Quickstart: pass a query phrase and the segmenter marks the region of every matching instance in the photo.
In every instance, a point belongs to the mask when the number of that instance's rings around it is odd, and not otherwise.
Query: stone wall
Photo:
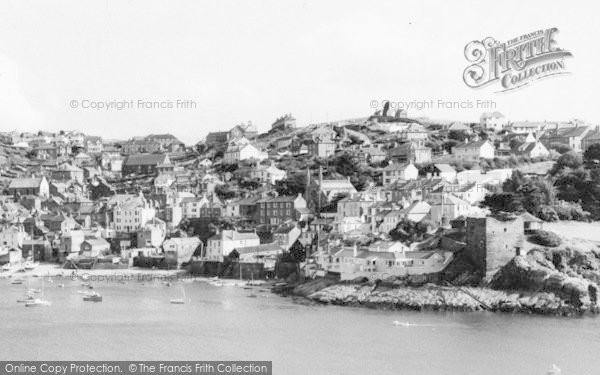
[[[490,216],[485,218],[467,218],[467,240],[466,253],[473,262],[476,268],[484,272],[488,280],[502,267],[519,254],[523,246],[524,235],[523,230],[523,221],[521,217],[515,217],[512,219],[498,219]]]

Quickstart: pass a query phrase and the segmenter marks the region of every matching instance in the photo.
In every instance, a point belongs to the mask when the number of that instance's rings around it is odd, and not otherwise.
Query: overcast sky
[[[599,49],[595,6],[572,6],[560,1],[429,1],[223,1],[17,1],[2,1],[0,16],[0,130],[76,129],[109,139],[169,131],[191,145],[211,131],[228,129],[240,122],[252,121],[260,131],[267,130],[278,115],[291,112],[301,125],[370,115],[372,100],[410,101],[433,100],[456,101],[494,100],[499,110],[512,120],[566,120],[577,118],[599,123],[597,101]],[[463,54],[465,44],[491,36],[503,42],[529,32],[556,26],[560,31],[556,39],[560,47],[571,51],[574,57],[565,61],[570,74],[546,79],[514,92],[496,93],[498,86],[475,90],[466,86],[461,77],[468,64]],[[477,121],[482,109],[437,109],[409,110],[411,116]],[[193,99],[197,108],[138,109],[138,100],[172,102]],[[134,100],[134,108],[102,110],[81,107],[84,103]]]

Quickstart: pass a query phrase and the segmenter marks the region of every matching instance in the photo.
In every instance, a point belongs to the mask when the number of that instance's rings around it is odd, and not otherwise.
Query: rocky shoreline
[[[576,316],[589,313],[597,315],[600,311],[597,300],[598,286],[597,282],[600,278],[600,252],[583,253],[575,251],[553,251],[546,249],[535,249],[525,256],[517,256],[502,269],[486,287],[470,286],[445,286],[430,284],[419,286],[411,286],[398,282],[389,282],[381,284],[370,281],[342,282],[324,278],[316,279],[289,285],[283,293],[300,296],[319,303],[346,306],[356,306],[383,309],[406,309],[422,311],[484,311],[569,316]]]
[[[358,285],[336,284],[310,294],[304,297],[316,302],[327,304],[395,310],[404,309],[423,311],[486,311],[516,313],[528,313],[569,316],[580,315],[587,312],[597,313],[599,308],[586,306],[576,307],[552,293],[511,293],[484,288],[470,287],[466,288],[444,287],[435,285],[420,287],[404,287],[372,291],[373,285]],[[476,300],[463,291],[467,292],[478,298]],[[303,294],[295,290],[292,294],[297,295]]]

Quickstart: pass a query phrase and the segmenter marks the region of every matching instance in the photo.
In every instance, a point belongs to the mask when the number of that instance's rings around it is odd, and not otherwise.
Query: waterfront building
[[[452,252],[446,251],[406,251],[405,247],[401,247],[405,251],[387,251],[389,246],[382,246],[378,252],[376,247],[360,248],[355,244],[354,247],[344,247],[331,251],[318,253],[315,257],[319,268],[328,273],[339,274],[341,280],[351,280],[361,277],[386,279],[392,277],[404,277],[412,275],[422,275],[438,273],[444,270],[454,257]]]
[[[123,202],[119,202],[114,208],[113,211],[114,229],[119,232],[123,232],[132,233],[143,227],[156,216],[156,210],[141,194],[139,196],[131,198]]]
[[[520,255],[523,248],[524,234],[524,222],[522,217],[518,216],[499,216],[498,215],[478,218],[474,217],[467,217],[466,222],[466,253],[478,268],[485,275],[485,279],[488,280],[501,268],[516,256]]]
[[[99,237],[100,238],[94,238],[86,239],[81,243],[79,255],[84,257],[91,258],[96,258],[103,255],[108,255],[110,252],[110,243],[103,238]]]
[[[197,252],[202,253],[202,243],[198,237],[185,237],[181,238],[171,238],[167,240],[162,244],[163,250],[167,264],[178,267],[185,263],[189,262],[193,255]]]
[[[239,232],[236,230],[222,230],[217,234],[209,238],[207,242],[205,258],[206,260],[217,261],[222,261],[224,256],[228,256],[234,249],[238,249],[246,247],[257,246],[260,244],[260,240],[258,236],[255,232]]]

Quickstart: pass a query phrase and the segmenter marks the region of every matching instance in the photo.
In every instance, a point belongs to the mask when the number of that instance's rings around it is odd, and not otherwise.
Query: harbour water
[[[64,278],[44,283],[45,297],[53,303],[50,307],[27,308],[16,301],[24,295],[25,285],[11,285],[9,279],[0,279],[0,358],[4,360],[271,360],[276,374],[546,374],[550,365],[555,364],[566,374],[596,374],[600,369],[598,354],[600,347],[600,318],[593,316],[570,318],[485,313],[448,313],[401,311],[387,311],[310,304],[302,299],[285,298],[263,291],[253,291],[231,286],[213,286],[203,282],[175,283],[169,287],[159,281],[147,282],[129,281],[125,283],[98,282],[91,285],[103,296],[103,303],[83,302],[81,282]],[[181,283],[190,302],[180,305],[170,304],[170,300],[182,296]],[[31,288],[39,288],[41,278],[31,278]],[[257,298],[248,298],[252,292]]]

